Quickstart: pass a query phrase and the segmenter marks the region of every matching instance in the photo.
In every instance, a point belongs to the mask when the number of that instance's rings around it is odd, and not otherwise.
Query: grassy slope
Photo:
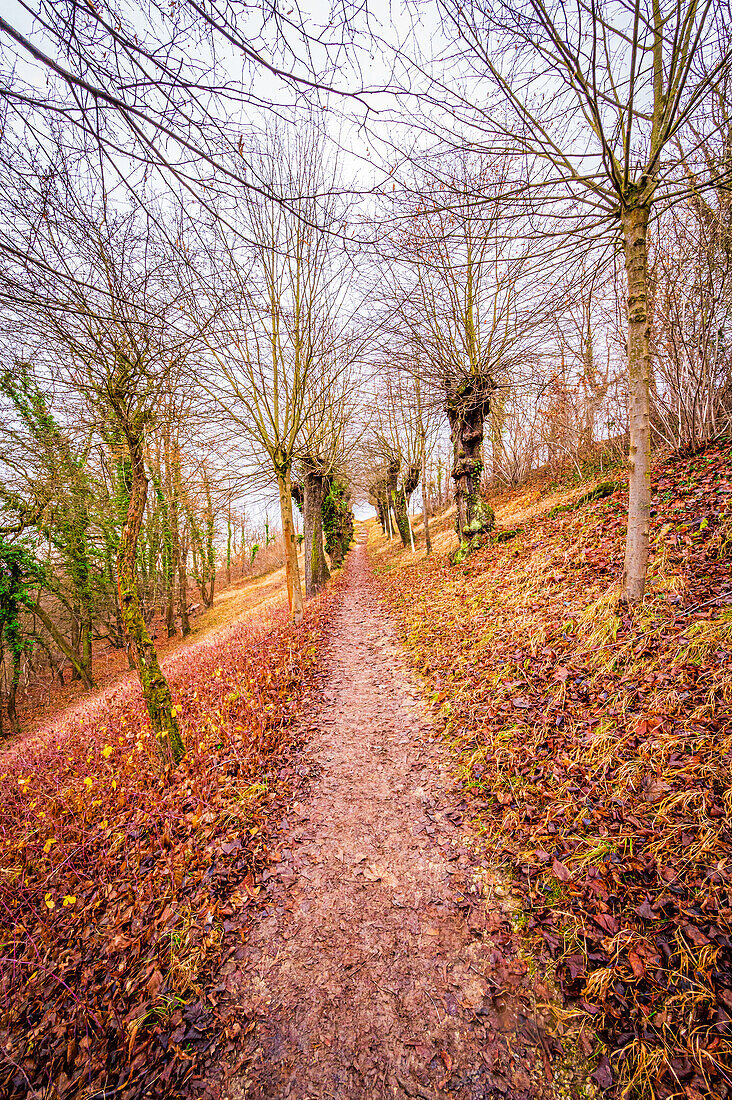
[[[287,605],[285,567],[278,567],[266,573],[233,581],[231,585],[216,590],[213,608],[200,610],[191,617],[191,633],[186,639],[178,635],[171,639],[165,638],[164,623],[160,617],[152,623],[153,634],[159,657],[165,662],[183,649],[228,625],[249,616],[259,618]],[[49,681],[47,674],[40,676],[19,698],[19,712],[24,732],[42,728],[69,707],[80,702],[84,704],[90,695],[79,680],[62,684]],[[94,677],[100,691],[105,691],[129,679],[130,673],[125,653],[108,645],[95,643],[94,660]],[[16,739],[10,737],[1,742],[3,750]],[[300,555],[301,572],[303,559]]]
[[[259,876],[268,865],[270,824],[277,823],[297,781],[293,756],[298,744],[293,725],[313,684],[332,595],[329,591],[310,604],[302,624],[292,626],[284,610],[271,610],[279,580],[275,574],[228,601],[226,615],[214,609],[193,641],[178,647],[165,663],[188,752],[179,766],[163,776],[136,677],[79,701],[49,726],[15,741],[3,752],[0,798],[0,1096],[43,1095],[50,1100],[121,1094],[128,1100],[178,1096],[205,1088],[208,1065],[245,1025],[217,985],[224,961],[237,951],[260,894]],[[270,601],[266,614],[247,617],[246,612],[260,597]]]
[[[515,920],[554,973],[567,1010],[591,1019],[608,1048],[595,1077],[600,1086],[640,1096],[732,1096],[732,908],[732,854],[729,815],[732,808],[732,471],[728,441],[692,458],[674,457],[660,462],[654,476],[653,548],[648,594],[642,606],[632,612],[618,608],[625,515],[624,490],[572,511],[571,505],[595,483],[525,489],[493,501],[499,528],[522,528],[516,538],[501,544],[489,543],[460,566],[450,567],[446,556],[455,543],[449,516],[434,523],[435,554],[429,562],[387,544],[372,524],[370,548],[385,596],[396,611],[406,641],[444,719],[466,790],[497,861],[512,869],[523,901]],[[571,508],[549,515],[560,504]]]

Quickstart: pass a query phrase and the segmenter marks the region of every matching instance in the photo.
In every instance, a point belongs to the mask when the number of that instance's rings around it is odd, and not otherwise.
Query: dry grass
[[[654,545],[645,600],[632,611],[618,606],[624,514],[621,494],[551,518],[550,509],[577,500],[591,485],[543,492],[533,486],[493,501],[499,526],[522,529],[510,543],[487,546],[457,568],[448,567],[444,543],[429,563],[386,545],[376,529],[370,529],[370,552],[414,657],[441,712],[463,784],[475,800],[476,820],[499,864],[513,867],[524,896],[524,924],[533,943],[551,957],[571,1015],[595,1025],[611,1056],[618,1096],[648,1099],[732,1096],[732,1041],[725,1011],[732,1008],[732,833],[732,615],[727,564],[732,532],[727,514],[709,500],[726,500],[728,451],[711,451],[711,455],[676,461],[659,470]],[[566,869],[566,881],[551,870],[555,859]],[[701,500],[711,518],[698,517]],[[443,524],[440,537],[456,539]]]

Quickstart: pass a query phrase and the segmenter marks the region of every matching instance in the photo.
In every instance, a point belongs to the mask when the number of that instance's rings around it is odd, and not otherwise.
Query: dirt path
[[[236,997],[245,1016],[258,1022],[237,1073],[223,1084],[221,1095],[228,1100],[292,1097],[301,1100],[451,1096],[461,1100],[495,1097],[538,1097],[547,1095],[547,1042],[519,1000],[525,970],[492,886],[481,892],[480,873],[447,776],[446,756],[390,625],[368,590],[366,551],[361,544],[351,556],[342,603],[337,611],[319,708],[310,725],[308,756],[316,777],[309,794],[283,826],[281,858],[268,885],[270,905],[253,930],[236,978]]]

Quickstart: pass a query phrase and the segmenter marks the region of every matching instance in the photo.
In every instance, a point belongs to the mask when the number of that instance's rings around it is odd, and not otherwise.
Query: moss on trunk
[[[185,750],[178,723],[173,708],[170,689],[160,667],[156,651],[145,622],[140,601],[136,569],[137,545],[146,502],[148,483],[144,465],[142,438],[129,433],[127,439],[131,462],[131,479],[127,515],[122,529],[117,558],[117,573],[120,610],[125,629],[130,639],[145,702],[161,756],[166,763],[176,763],[183,755]]]
[[[490,410],[490,399],[494,386],[490,377],[481,375],[469,375],[458,384],[446,386],[446,409],[450,426],[453,449],[453,465],[454,495],[456,507],[456,530],[461,541],[493,528],[493,512],[482,500],[480,490],[481,477],[483,470],[483,445],[485,420]]]

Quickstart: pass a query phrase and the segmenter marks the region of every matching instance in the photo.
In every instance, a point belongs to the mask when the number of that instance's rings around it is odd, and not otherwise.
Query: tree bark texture
[[[285,553],[285,561],[288,598],[290,611],[296,621],[302,618],[303,610],[303,601],[299,571],[296,540],[292,509],[292,496],[291,473],[288,467],[284,472],[278,472],[278,484],[282,529]]]
[[[425,544],[426,556],[430,555],[432,551],[431,539],[429,525],[429,520],[428,493],[426,467],[426,451],[423,436],[422,449],[422,486],[423,508],[423,518],[425,537]]]
[[[407,548],[411,543],[411,532],[408,511],[408,502],[419,481],[420,473],[420,467],[417,463],[408,467],[401,486],[398,485],[398,475],[394,477],[393,481],[390,485],[390,493],[393,511],[396,523],[401,539],[403,547]]]
[[[648,303],[648,266],[647,233],[650,208],[640,204],[624,211],[621,216],[624,241],[627,280],[628,328],[629,497],[623,585],[623,601],[636,604],[643,598],[649,553],[651,493],[650,476],[650,361]]]
[[[171,462],[172,474],[171,528],[173,536],[175,559],[175,571],[177,575],[178,602],[181,625],[181,632],[183,637],[187,636],[191,630],[187,610],[188,604],[187,565],[188,551],[187,542],[181,526],[184,518],[181,506],[182,498],[182,487],[180,461],[177,453]]]
[[[131,465],[131,482],[127,514],[120,539],[117,562],[119,601],[124,625],[132,643],[133,654],[152,728],[157,739],[159,751],[165,762],[176,763],[183,755],[185,750],[177,720],[173,710],[170,689],[160,667],[157,655],[143,616],[138,589],[136,562],[136,551],[146,503],[148,483],[144,465],[142,441],[135,437],[128,437]]]
[[[315,470],[306,470],[303,482],[303,501],[305,566],[305,590],[306,598],[310,598],[323,588],[329,579],[330,574],[325,555],[323,540],[323,522],[322,507],[327,487],[327,480],[324,475]]]
[[[490,398],[494,387],[490,378],[470,375],[457,386],[447,388],[446,409],[451,431],[451,439],[453,446],[453,464],[454,496],[456,507],[456,529],[461,541],[491,528],[493,524],[492,510],[483,505],[480,493],[480,482],[484,466],[483,455],[484,424],[490,410]]]
[[[387,465],[380,476],[372,484],[370,488],[370,496],[377,511],[379,521],[386,536],[391,539],[391,523],[390,519],[391,503],[391,492],[396,489],[399,467],[399,463],[392,459]]]

